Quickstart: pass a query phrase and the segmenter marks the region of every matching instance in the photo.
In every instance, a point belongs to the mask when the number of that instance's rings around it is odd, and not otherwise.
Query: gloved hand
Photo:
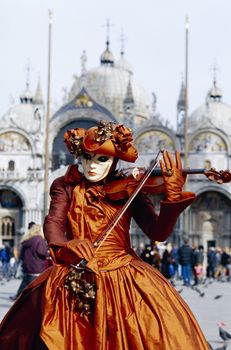
[[[166,200],[170,202],[172,202],[177,201],[181,199],[182,189],[185,182],[186,176],[185,178],[182,174],[182,166],[179,152],[177,150],[175,153],[175,157],[176,161],[175,162],[173,158],[169,151],[166,151],[163,155],[163,160],[160,160],[160,165],[164,182],[166,196]]]
[[[94,251],[93,244],[87,239],[74,239],[60,245],[56,244],[50,244],[51,252],[53,259],[58,263],[75,264],[79,263],[84,258],[87,262],[94,258]]]

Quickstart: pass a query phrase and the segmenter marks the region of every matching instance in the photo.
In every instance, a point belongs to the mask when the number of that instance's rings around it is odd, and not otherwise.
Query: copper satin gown
[[[155,269],[139,259],[130,247],[129,228],[132,215],[139,225],[148,233],[157,232],[157,240],[163,234],[158,231],[158,220],[151,203],[142,193],[127,211],[116,227],[97,252],[95,259],[89,262],[88,266],[95,272],[97,290],[93,326],[87,316],[81,316],[73,310],[75,304],[70,300],[68,292],[64,287],[64,280],[69,267],[62,264],[55,265],[47,275],[43,288],[42,305],[42,325],[40,331],[40,335],[49,350],[186,350],[203,350],[209,348],[198,324],[188,306],[167,280]],[[70,209],[67,205],[62,181],[57,181],[53,188],[53,200],[48,218],[45,224],[45,232],[51,244],[53,255],[55,246],[62,246],[62,239],[58,240],[56,231],[61,230],[66,221],[64,214],[68,207],[68,215],[69,225],[74,238],[88,238],[93,242],[108,225],[122,205],[105,199],[102,188],[95,186],[86,188],[84,180],[80,181],[74,189]],[[169,233],[180,212],[191,203],[189,199],[179,204],[164,205],[160,227],[165,226],[164,231]],[[59,258],[56,253],[55,259],[58,263]],[[56,219],[56,229],[54,223]]]

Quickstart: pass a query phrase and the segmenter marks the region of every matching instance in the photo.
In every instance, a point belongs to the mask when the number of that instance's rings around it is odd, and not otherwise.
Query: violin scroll
[[[222,171],[224,170],[218,171],[214,168],[210,168],[212,169],[206,170],[204,172],[205,176],[211,181],[215,182],[219,184],[227,183],[231,182],[231,172],[228,170]]]

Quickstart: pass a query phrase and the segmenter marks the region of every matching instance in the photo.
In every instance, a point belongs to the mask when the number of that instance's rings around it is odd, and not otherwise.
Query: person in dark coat
[[[171,264],[173,269],[172,261],[171,252],[172,247],[170,243],[169,242],[166,246],[166,250],[165,248],[162,258],[161,265],[161,272],[165,277],[165,278],[169,279],[173,276],[172,275],[170,268]]]
[[[221,275],[221,282],[225,282],[227,278],[228,270],[228,265],[230,264],[231,258],[229,254],[228,253],[228,248],[224,248],[222,253],[221,256],[221,268],[222,266]]]
[[[181,264],[182,268],[182,272],[183,284],[186,286],[190,286],[191,280],[191,270],[193,258],[193,251],[189,244],[189,242],[188,238],[186,238],[184,239],[184,243],[180,248],[178,253],[179,255],[179,263]]]
[[[178,279],[179,275],[179,271],[178,273],[179,267],[179,261],[178,248],[175,246],[173,246],[171,251],[172,265],[173,263],[174,273],[174,279]]]
[[[217,261],[216,252],[214,247],[210,247],[207,254],[207,277],[210,278],[215,278],[215,271],[217,263]]]
[[[21,247],[20,259],[22,263],[23,274],[23,278],[15,296],[10,297],[11,300],[15,300],[21,293],[28,284],[29,284],[45,270],[47,266],[46,261],[49,257],[49,252],[47,243],[44,238],[44,237],[41,225],[33,224],[30,229],[26,232],[21,241],[22,249]]]
[[[201,244],[199,247],[195,247],[195,248],[193,252],[193,267],[194,281],[194,285],[198,285],[201,277],[203,273],[203,269],[204,253],[204,248]]]
[[[12,256],[11,250],[8,244],[6,242],[3,246],[3,247],[0,252],[0,258],[2,265],[2,277],[7,279],[8,282],[10,279],[10,260]]]

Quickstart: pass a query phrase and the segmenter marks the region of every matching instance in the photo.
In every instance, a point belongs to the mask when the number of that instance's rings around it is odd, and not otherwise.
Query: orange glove
[[[87,239],[74,239],[67,242],[61,246],[57,244],[52,244],[50,245],[51,251],[52,256],[57,263],[75,264],[79,263],[82,259],[86,259],[84,260],[89,261],[94,258],[94,251],[93,244]]]
[[[160,160],[160,165],[164,182],[166,196],[166,200],[170,202],[178,201],[181,199],[182,189],[185,182],[185,178],[182,174],[182,166],[179,152],[177,150],[175,153],[175,157],[176,161],[175,162],[173,158],[169,151],[166,151],[163,155],[163,160]]]

